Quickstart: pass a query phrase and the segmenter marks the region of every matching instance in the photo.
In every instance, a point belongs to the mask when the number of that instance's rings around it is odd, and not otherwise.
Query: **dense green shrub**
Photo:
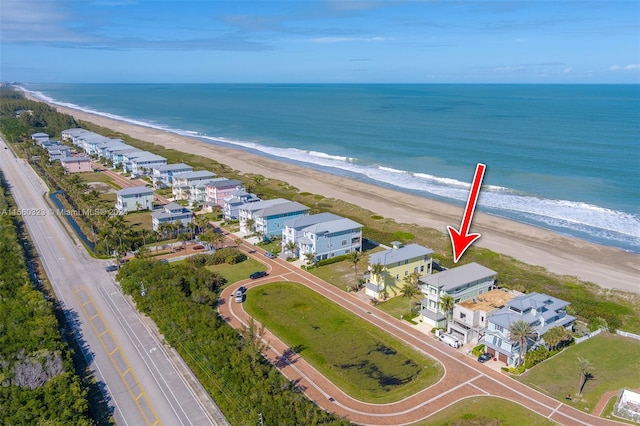
[[[485,345],[483,344],[482,344],[475,346],[472,350],[472,354],[477,357],[478,357],[484,353],[485,351]]]
[[[331,258],[320,260],[316,263],[318,267],[340,262],[347,259],[349,256],[349,254],[343,254],[345,255],[336,256]]]

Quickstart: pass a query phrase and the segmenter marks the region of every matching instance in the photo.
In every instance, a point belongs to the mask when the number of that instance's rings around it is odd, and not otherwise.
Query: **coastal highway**
[[[80,244],[46,201],[48,189],[26,161],[15,157],[4,141],[0,141],[0,167],[9,183],[18,208],[13,214],[22,215],[49,279],[78,340],[83,348],[83,354],[97,381],[101,382],[115,420],[120,425],[228,425],[226,419],[173,349],[165,347],[151,329],[156,325],[141,317],[122,294],[114,279],[114,274],[104,271],[108,262],[92,258]]]

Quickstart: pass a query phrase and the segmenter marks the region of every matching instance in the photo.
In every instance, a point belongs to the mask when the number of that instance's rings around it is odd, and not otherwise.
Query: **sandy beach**
[[[80,120],[94,123],[164,147],[211,158],[243,173],[253,173],[288,182],[300,190],[335,198],[359,205],[380,215],[391,218],[401,223],[412,223],[446,232],[447,224],[459,228],[463,208],[384,188],[274,160],[240,150],[212,145],[172,133],[151,128],[140,126],[77,110],[54,105],[59,111],[67,113]],[[629,253],[619,249],[594,244],[576,238],[565,236],[540,228],[476,212],[472,227],[472,232],[480,232],[482,236],[475,244],[499,253],[511,256],[528,264],[541,266],[554,273],[575,276],[585,281],[593,282],[604,288],[619,289],[640,293],[640,255]]]

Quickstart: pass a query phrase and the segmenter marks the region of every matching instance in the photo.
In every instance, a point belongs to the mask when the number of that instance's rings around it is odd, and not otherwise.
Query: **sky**
[[[640,1],[543,1],[439,1],[317,0],[281,1],[43,0],[1,0],[0,5],[0,81],[31,83],[632,83],[640,84]]]

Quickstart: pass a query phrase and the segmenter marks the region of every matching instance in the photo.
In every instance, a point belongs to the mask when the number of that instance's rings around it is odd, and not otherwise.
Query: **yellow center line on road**
[[[153,406],[149,400],[141,384],[132,369],[127,358],[120,348],[114,336],[94,302],[91,296],[84,286],[80,288],[73,290],[74,296],[80,305],[84,315],[88,317],[85,305],[91,303],[101,320],[106,329],[104,333],[99,333],[92,321],[89,321],[90,326],[98,337],[103,348],[107,352],[112,363],[118,373],[130,396],[135,403],[139,411],[145,420],[146,424],[162,425]],[[124,378],[129,373],[133,378],[140,391],[137,397],[133,394],[133,391],[126,382]],[[116,346],[112,352],[107,348],[102,336],[108,332]],[[121,372],[120,367],[112,355],[120,350],[120,354],[122,361],[127,367],[125,372]],[[147,415],[140,404],[141,397],[152,414],[153,419],[149,419]],[[83,292],[89,301],[83,305],[78,294],[78,293]]]

